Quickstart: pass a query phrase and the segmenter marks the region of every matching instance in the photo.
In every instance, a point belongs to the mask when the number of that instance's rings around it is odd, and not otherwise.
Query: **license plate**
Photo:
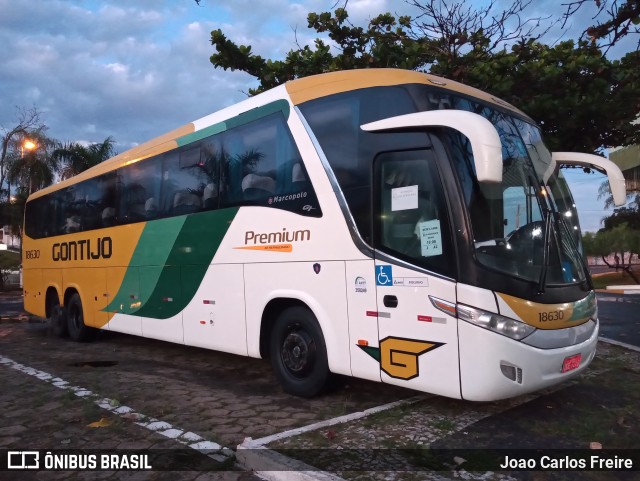
[[[581,354],[577,354],[566,358],[564,359],[562,369],[562,373],[570,371],[575,369],[579,367],[580,366],[581,358]]]

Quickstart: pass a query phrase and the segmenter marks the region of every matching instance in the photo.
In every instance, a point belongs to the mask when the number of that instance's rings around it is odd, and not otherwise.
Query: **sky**
[[[337,0],[202,0],[198,6],[194,0],[0,0],[0,127],[11,128],[17,121],[17,108],[36,107],[42,112],[49,136],[63,142],[101,142],[111,135],[116,142],[116,150],[120,152],[245,98],[247,90],[257,86],[257,80],[242,72],[215,69],[208,59],[215,51],[210,42],[210,31],[220,28],[231,41],[253,46],[253,51],[267,58],[280,59],[297,44],[311,44],[319,35],[307,28],[307,13],[329,11]],[[607,213],[597,199],[597,189],[603,179],[590,178],[569,178],[580,215],[583,230],[598,230],[601,220]],[[368,19],[387,11],[399,14],[416,14],[411,6],[401,0],[348,0],[348,10],[352,23],[366,25]],[[555,26],[544,39],[548,42],[576,37],[591,20],[593,10],[583,8],[563,33]],[[529,13],[532,17],[542,13],[558,20],[563,12],[562,2],[555,0],[533,0]],[[622,45],[613,55],[618,55],[629,47]]]

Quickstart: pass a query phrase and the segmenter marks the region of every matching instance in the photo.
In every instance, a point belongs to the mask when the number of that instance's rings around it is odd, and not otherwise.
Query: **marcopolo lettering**
[[[249,231],[245,232],[245,245],[254,244],[252,245],[262,244],[287,243],[310,240],[310,230],[303,230],[289,231],[284,227],[281,232],[261,233],[257,233],[253,231]]]
[[[112,240],[109,236],[95,239],[85,239],[77,241],[72,241],[52,244],[52,257],[53,261],[68,261],[106,259],[112,257]]]
[[[300,192],[281,196],[274,196],[269,198],[268,201],[269,204],[273,204],[288,201],[301,199],[307,197],[307,191]]]

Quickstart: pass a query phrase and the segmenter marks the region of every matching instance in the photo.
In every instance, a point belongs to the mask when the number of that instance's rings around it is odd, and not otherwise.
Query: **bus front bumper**
[[[599,328],[598,324],[589,338],[580,343],[565,347],[550,349],[536,348],[458,319],[461,389],[462,398],[475,401],[493,401],[517,396],[548,387],[572,378],[584,371],[595,357]],[[563,369],[571,369],[563,373]]]

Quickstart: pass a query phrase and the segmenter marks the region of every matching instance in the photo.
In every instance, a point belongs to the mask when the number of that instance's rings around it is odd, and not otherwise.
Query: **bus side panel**
[[[347,306],[345,291],[345,263],[341,261],[302,262],[245,264],[245,285],[248,350],[249,356],[260,357],[259,344],[262,314],[269,301],[276,298],[298,299],[307,305],[314,313],[322,330],[327,350],[329,367],[332,372],[340,374],[351,375],[349,348],[349,336]]]
[[[156,339],[180,343],[184,343],[184,335],[182,321],[182,312],[162,319],[164,311],[171,312],[174,303],[181,303],[182,294],[180,266],[144,266],[139,268],[139,278],[142,306],[151,307],[158,317],[141,317],[142,329],[143,336]],[[147,302],[152,296],[153,300]]]
[[[105,295],[107,293],[106,278],[106,269],[102,268],[70,268],[63,271],[64,290],[75,289],[79,294],[81,299],[85,324],[92,327],[101,328],[108,322],[108,314],[103,310],[107,303]]]
[[[62,304],[63,302],[63,269],[43,269],[42,276],[43,274],[43,282],[45,291],[50,286],[55,288],[59,296],[59,303]],[[45,285],[45,279],[47,280]]]
[[[461,398],[460,386],[458,338],[457,322],[456,318],[437,309],[430,300],[430,296],[451,303],[455,302],[456,286],[454,282],[425,274],[399,266],[377,263],[376,268],[376,284],[378,307],[378,320],[380,335],[380,367],[382,371],[381,377],[383,382],[454,398]]]
[[[377,310],[376,305],[375,270],[374,259],[367,260],[346,262],[346,294],[348,302],[349,334],[350,340],[349,344],[351,361],[351,369],[354,376],[380,382],[381,378],[379,364],[372,361],[371,356],[359,346],[366,346],[373,348],[379,348],[379,335],[377,317],[369,315]]]
[[[243,264],[210,265],[194,297],[183,312],[184,340],[185,344],[247,356],[247,344],[245,314],[245,305],[243,278]],[[192,266],[182,266],[183,275],[188,275],[189,270],[200,271]]]
[[[115,314],[110,321],[108,325],[108,329],[120,332],[141,336],[142,334],[141,318],[135,314],[141,304],[141,295],[138,274],[138,267],[112,267],[107,270],[107,279],[108,297],[109,301],[113,300],[117,294],[125,277],[125,273],[128,273],[128,285],[129,289],[125,293],[129,302],[111,306],[109,311]]]
[[[37,316],[45,317],[45,292],[43,291],[42,280],[42,269],[24,269],[23,274],[24,304],[25,310]]]

